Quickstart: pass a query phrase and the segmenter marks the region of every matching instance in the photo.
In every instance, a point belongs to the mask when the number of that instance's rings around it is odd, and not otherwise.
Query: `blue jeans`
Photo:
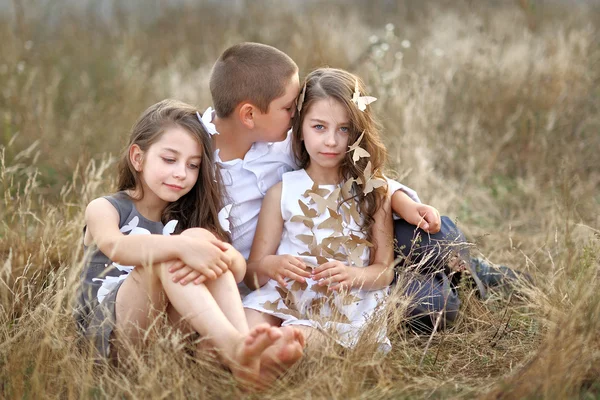
[[[442,329],[456,321],[461,303],[456,289],[449,276],[449,272],[446,268],[451,252],[458,254],[460,258],[468,262],[470,258],[465,236],[448,217],[441,216],[441,230],[435,234],[429,234],[402,220],[396,220],[394,227],[397,249],[396,257],[400,259],[397,268],[396,278],[404,283],[403,292],[412,299],[408,312],[408,323],[410,327],[418,331],[426,332],[431,330],[435,325],[437,318],[441,318],[438,324],[438,329]]]

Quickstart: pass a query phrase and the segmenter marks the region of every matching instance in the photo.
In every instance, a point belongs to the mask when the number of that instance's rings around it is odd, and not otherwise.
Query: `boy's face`
[[[281,96],[273,100],[270,104],[267,113],[258,113],[255,118],[257,136],[256,141],[265,142],[276,142],[284,140],[291,125],[291,119],[294,115],[296,108],[295,100],[299,92],[299,78],[298,73],[295,73],[286,86],[285,93]]]

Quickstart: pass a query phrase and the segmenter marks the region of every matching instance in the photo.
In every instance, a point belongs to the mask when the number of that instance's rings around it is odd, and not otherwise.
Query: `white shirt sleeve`
[[[394,193],[398,190],[400,190],[407,194],[412,200],[418,203],[422,203],[421,202],[416,191],[394,180],[384,176],[387,182],[390,193]],[[395,220],[402,219],[394,211],[393,215],[393,219]]]
[[[418,203],[421,203],[420,199],[416,191],[394,180],[389,178],[386,176],[383,177],[387,180],[387,182],[390,193],[394,193],[398,190],[400,190],[407,194],[412,200]]]

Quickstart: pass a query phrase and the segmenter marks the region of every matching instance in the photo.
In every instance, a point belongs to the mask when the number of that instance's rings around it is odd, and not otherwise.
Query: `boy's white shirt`
[[[226,196],[225,205],[232,205],[229,217],[233,245],[244,257],[248,259],[263,199],[266,193],[272,186],[281,181],[283,173],[297,169],[291,147],[291,130],[284,141],[271,143],[255,142],[243,158],[223,162],[219,156],[219,149],[215,149],[215,160],[220,167],[220,174],[226,190]],[[386,177],[388,185],[392,192],[400,189],[416,202],[421,202],[415,190]],[[218,134],[212,121],[214,117],[213,109],[209,107],[205,112],[202,118],[210,134]]]

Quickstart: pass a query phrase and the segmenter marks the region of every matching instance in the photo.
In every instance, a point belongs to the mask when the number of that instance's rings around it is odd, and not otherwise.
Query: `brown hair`
[[[214,153],[210,136],[199,121],[196,108],[187,104],[175,100],[167,99],[148,107],[131,129],[129,143],[122,153],[118,168],[118,191],[140,189],[141,193],[140,200],[144,195],[139,176],[132,163],[129,156],[129,150],[134,144],[139,146],[142,152],[146,152],[161,136],[168,128],[176,126],[182,128],[192,135],[199,143],[202,149],[202,158],[199,169],[198,179],[191,190],[175,202],[169,204],[163,211],[161,221],[165,223],[174,219],[179,220],[176,229],[177,233],[192,227],[201,227],[211,231],[217,236],[224,240],[230,240],[229,236],[222,228],[218,219],[218,213],[222,207],[222,188],[220,176],[215,170]]]
[[[301,109],[294,117],[292,123],[293,136],[292,143],[293,153],[300,168],[307,168],[310,164],[310,157],[302,140],[302,124],[305,116],[315,102],[323,99],[332,98],[339,102],[346,110],[350,122],[348,141],[350,146],[365,132],[359,146],[371,155],[367,158],[360,158],[355,164],[352,159],[352,151],[346,154],[340,165],[340,179],[345,181],[362,177],[368,162],[372,164],[372,174],[378,178],[383,178],[383,167],[386,161],[387,153],[383,143],[380,138],[380,126],[374,119],[369,105],[364,111],[360,111],[352,99],[357,81],[361,96],[366,96],[366,91],[364,85],[358,77],[344,70],[331,68],[319,68],[310,73],[306,78],[298,100],[304,95]],[[381,187],[365,195],[363,193],[363,186],[354,182],[353,187],[354,198],[358,206],[358,210],[363,218],[362,228],[367,234],[368,241],[372,239],[371,228],[374,222],[373,216],[381,205],[386,192],[386,187]]]
[[[285,93],[285,89],[292,76],[298,72],[298,68],[294,61],[283,52],[271,46],[257,43],[241,43],[226,49],[213,66],[210,78],[210,89],[214,107],[218,118],[228,118],[242,101],[247,101],[258,107],[261,112],[266,113],[271,102]]]

